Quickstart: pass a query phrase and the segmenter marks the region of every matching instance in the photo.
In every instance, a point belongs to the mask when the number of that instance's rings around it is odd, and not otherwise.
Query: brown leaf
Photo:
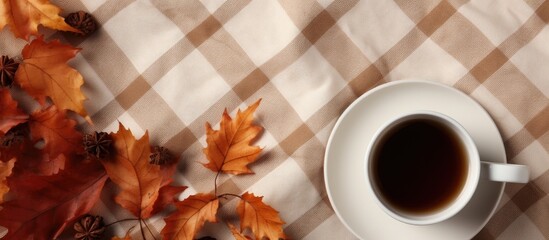
[[[107,179],[104,169],[97,161],[83,161],[78,165],[64,170],[54,175],[49,176],[27,175],[21,177],[13,175],[7,179],[13,198],[2,204],[3,208],[0,212],[0,225],[8,228],[8,233],[5,239],[24,239],[47,240],[56,239],[70,222],[89,211],[99,199],[101,191]]]
[[[251,240],[252,238],[250,237],[245,235],[238,230],[235,226],[230,223],[227,223],[228,226],[231,232],[235,239],[236,240]]]
[[[80,89],[84,82],[82,75],[76,70],[67,65],[67,61],[73,58],[80,50],[71,46],[62,44],[59,40],[54,40],[48,43],[44,41],[41,36],[24,47],[22,52],[23,62],[20,64],[15,76],[16,82],[28,93],[44,105],[48,96],[59,109],[67,110],[71,110],[81,115],[89,122],[91,121],[82,103],[86,98],[83,94]]]
[[[192,240],[204,225],[206,221],[213,222],[217,222],[216,214],[219,206],[219,201],[217,197],[212,194],[197,194],[191,196],[184,200],[176,203],[177,211],[173,213],[163,220],[166,220],[166,225],[161,232],[163,239],[182,240]]]
[[[131,228],[126,234],[125,236],[121,238],[116,236],[112,237],[111,240],[132,240],[130,233]]]
[[[210,161],[203,165],[214,172],[223,172],[237,175],[252,172],[247,166],[250,163],[255,162],[262,149],[259,147],[250,145],[252,141],[256,138],[261,131],[263,127],[253,125],[253,114],[259,105],[261,99],[247,108],[244,112],[238,111],[235,119],[231,119],[225,108],[220,125],[220,130],[213,130],[210,124],[206,122],[207,147],[202,150]]]
[[[1,162],[0,160],[0,204],[3,203],[3,197],[9,190],[9,185],[8,187],[6,178],[12,174],[12,170],[15,162],[15,157],[7,162]]]
[[[107,172],[110,178],[121,190],[119,194],[114,198],[116,202],[136,216],[143,219],[147,219],[152,215],[153,207],[159,195],[159,191],[162,181],[160,166],[149,163],[150,149],[148,131],[141,139],[136,140],[131,131],[127,129],[119,122],[119,129],[117,133],[111,135],[116,155],[109,159],[101,161]]]
[[[153,210],[151,214],[153,215],[158,213],[165,209],[168,205],[173,204],[177,201],[177,195],[184,191],[188,187],[184,186],[176,186],[166,185],[168,186],[164,186],[159,189],[159,195],[155,203],[154,204]]]
[[[31,118],[29,122],[32,140],[35,141],[43,140],[44,144],[43,151],[47,153],[51,159],[56,159],[60,154],[64,154],[65,156],[70,157],[75,154],[83,152],[82,138],[82,134],[75,129],[77,122],[67,118],[65,111],[62,110],[58,111],[56,106],[49,106],[47,109],[35,112],[31,114]]]
[[[6,133],[13,127],[19,124],[27,121],[28,115],[23,113],[17,106],[17,102],[12,98],[9,90],[5,88],[1,88],[0,91],[0,136]]]
[[[63,18],[59,16],[61,9],[45,0],[2,0],[0,3],[0,30],[4,28],[7,24],[16,37],[24,39],[28,41],[31,35],[39,36],[38,29],[38,25],[43,25],[49,28],[59,30],[65,31],[80,32],[65,23]]]
[[[262,202],[262,197],[257,197],[250,193],[247,192],[242,195],[242,198],[237,207],[237,212],[240,217],[240,224],[241,232],[248,227],[254,234],[256,239],[262,239],[265,237],[272,240],[285,239],[287,238],[283,231],[282,226],[284,223],[280,218],[276,210]]]
[[[153,209],[151,215],[154,215],[160,212],[167,206],[176,202],[177,200],[176,196],[182,192],[188,187],[184,186],[173,186],[169,185],[174,181],[172,177],[175,172],[177,163],[180,159],[176,159],[175,161],[164,162],[164,165],[160,165],[160,174],[162,179],[159,191],[159,195],[158,198],[154,204]],[[151,160],[150,163],[155,162]],[[167,151],[166,154],[170,154]],[[169,157],[171,158],[171,154]]]

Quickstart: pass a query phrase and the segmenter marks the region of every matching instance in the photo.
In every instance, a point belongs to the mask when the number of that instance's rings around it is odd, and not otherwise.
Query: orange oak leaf
[[[213,222],[217,222],[216,216],[219,205],[219,199],[213,194],[200,194],[190,196],[184,200],[176,203],[177,211],[165,218],[166,225],[161,232],[163,239],[182,240],[193,240],[196,234],[204,225],[206,221]]]
[[[1,162],[0,160],[0,203],[4,202],[3,201],[3,197],[9,190],[9,185],[8,187],[6,178],[12,174],[12,170],[14,166],[15,160],[15,158],[12,159],[6,162]]]
[[[276,210],[262,202],[262,197],[256,197],[251,193],[245,192],[242,197],[237,207],[237,212],[240,217],[240,228],[242,233],[248,227],[254,234],[256,239],[262,239],[265,237],[272,240],[285,239],[287,238],[283,231],[282,226],[284,223],[280,218]]]
[[[41,36],[24,47],[22,52],[23,60],[18,69],[15,75],[16,82],[28,93],[43,105],[46,103],[46,97],[49,97],[56,106],[60,109],[67,110],[71,110],[81,115],[89,122],[91,121],[82,103],[86,98],[79,88],[84,84],[83,76],[76,70],[67,65],[67,61],[71,59],[81,50],[68,45],[61,44],[59,40],[54,40],[50,42],[45,42]]]
[[[32,113],[29,123],[32,140],[36,142],[42,140],[44,141],[43,151],[47,153],[52,160],[63,154],[67,157],[70,157],[74,154],[83,152],[82,138],[82,134],[75,129],[77,122],[67,117],[64,110],[58,110],[56,106],[51,106],[46,109]]]
[[[232,234],[235,239],[236,240],[249,240],[253,239],[251,237],[247,236],[242,233],[233,225],[229,223],[227,223],[228,226]]]
[[[59,14],[62,10],[60,8],[52,4],[47,0],[2,0],[0,3],[0,30],[4,28],[7,24],[16,37],[28,40],[31,35],[39,35],[38,30],[38,25],[43,25],[49,28],[59,30],[65,31],[80,32],[64,22],[64,18],[60,17]]]
[[[202,150],[210,162],[203,165],[214,172],[223,172],[237,175],[252,172],[247,166],[250,163],[255,162],[262,149],[259,147],[250,145],[256,138],[262,130],[262,127],[253,125],[253,114],[259,105],[261,99],[250,106],[242,113],[239,108],[235,119],[231,119],[225,108],[220,125],[220,130],[213,130],[209,122],[206,123],[207,147]]]
[[[119,122],[119,129],[117,133],[111,134],[113,141],[113,145],[116,153],[112,158],[101,161],[107,172],[110,178],[121,190],[119,194],[114,198],[116,202],[136,216],[143,219],[149,218],[152,214],[154,205],[159,195],[159,191],[162,181],[160,166],[149,163],[150,149],[148,131],[141,139],[136,140],[131,131],[127,129]]]
[[[7,133],[11,128],[19,124],[27,121],[28,116],[20,110],[17,106],[17,102],[12,98],[9,90],[5,88],[1,88],[0,91],[0,135]]]
[[[8,178],[8,184],[10,188],[11,200],[2,203],[3,208],[0,212],[0,225],[9,229],[5,239],[22,239],[47,240],[56,239],[70,223],[80,216],[90,211],[99,199],[101,191],[107,179],[107,176],[102,166],[96,161],[83,161],[78,165],[74,165],[74,168],[68,168],[54,175],[49,176],[27,175],[19,177],[14,175]]]

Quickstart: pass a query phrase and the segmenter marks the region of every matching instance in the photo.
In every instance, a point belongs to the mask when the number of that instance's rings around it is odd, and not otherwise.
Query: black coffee
[[[468,170],[467,157],[465,148],[457,135],[446,126],[433,120],[421,119],[415,119],[400,123],[392,129],[381,139],[372,161],[374,182],[378,187],[379,191],[385,200],[393,207],[401,211],[416,214],[425,214],[439,210],[445,207],[458,196],[464,185]]]

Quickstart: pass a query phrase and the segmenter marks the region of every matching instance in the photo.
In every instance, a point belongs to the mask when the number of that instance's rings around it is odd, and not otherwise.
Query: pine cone
[[[173,158],[174,157],[170,154],[169,150],[163,147],[156,146],[152,148],[150,158],[150,162],[151,164],[162,165],[168,164],[172,162]]]
[[[112,140],[109,134],[104,132],[95,132],[92,134],[88,134],[84,135],[83,139],[83,143],[85,151],[87,152],[88,156],[92,156],[98,159],[104,159],[110,155],[110,151],[112,147]]]
[[[12,83],[16,72],[18,68],[19,64],[20,63],[17,63],[12,59],[7,56],[2,56],[0,60],[0,86],[6,87],[11,86]]]
[[[83,33],[80,35],[88,35],[94,32],[97,28],[97,24],[92,15],[83,11],[79,11],[70,14],[65,18],[65,22],[69,25],[81,31]]]
[[[76,232],[74,238],[78,240],[97,240],[101,238],[105,229],[104,223],[103,222],[103,218],[100,216],[94,216],[86,214],[80,218],[80,220],[75,223],[73,227]]]

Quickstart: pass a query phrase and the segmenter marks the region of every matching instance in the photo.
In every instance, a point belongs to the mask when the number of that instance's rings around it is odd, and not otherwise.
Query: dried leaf
[[[99,199],[101,191],[107,179],[104,169],[97,161],[83,161],[78,165],[64,170],[55,175],[47,176],[27,175],[23,177],[13,176],[7,179],[13,199],[2,204],[3,208],[0,212],[0,225],[9,229],[6,239],[24,239],[47,240],[56,239],[70,222],[89,211]]]
[[[213,222],[217,222],[216,214],[219,206],[219,201],[217,197],[212,194],[196,194],[198,195],[193,195],[182,201],[176,203],[177,211],[173,213],[163,220],[166,220],[166,225],[161,232],[163,239],[184,240],[192,240],[204,225],[206,221]]]
[[[47,154],[43,154],[43,152],[30,146],[26,146],[21,154],[18,155],[18,160],[13,171],[17,174],[22,175],[26,174],[39,175],[46,176],[56,174],[60,171],[64,169],[67,162],[66,157],[62,154],[61,154],[54,158],[50,158]],[[80,159],[74,161],[80,161]]]
[[[12,170],[14,166],[15,160],[16,162],[15,158],[12,159],[6,162],[1,162],[0,160],[0,204],[3,203],[3,196],[9,191],[9,187],[7,184],[6,178],[12,174]]]
[[[31,118],[29,122],[32,140],[35,141],[43,140],[44,144],[43,151],[47,153],[51,159],[57,158],[60,154],[64,154],[65,156],[70,157],[74,154],[83,152],[82,138],[82,134],[75,129],[77,122],[67,118],[65,111],[58,111],[56,106],[49,106],[47,109],[35,112],[31,114]]]
[[[116,202],[136,216],[146,220],[152,215],[153,207],[159,195],[159,189],[163,180],[161,176],[160,165],[149,164],[150,149],[148,131],[141,139],[136,140],[131,131],[127,129],[119,122],[119,129],[117,133],[111,135],[116,154],[112,158],[101,161],[107,172],[110,178],[121,190],[119,194],[114,198]]]
[[[130,233],[130,230],[132,229],[130,229],[123,238],[122,238],[115,236],[110,239],[112,240],[132,240]]]
[[[206,122],[207,147],[202,150],[210,161],[204,165],[205,167],[215,172],[221,171],[226,173],[235,174],[253,173],[247,166],[250,163],[255,162],[262,149],[259,147],[250,145],[252,141],[256,138],[263,128],[252,124],[253,120],[253,114],[259,105],[261,99],[247,108],[244,112],[238,111],[234,120],[229,116],[225,108],[220,125],[220,130],[213,130],[210,124]]]
[[[228,226],[231,232],[235,239],[236,240],[251,240],[252,238],[248,236],[246,236],[242,233],[233,225],[229,223],[227,223]]]
[[[17,106],[17,102],[14,100],[12,98],[9,90],[5,88],[1,88],[0,91],[0,135],[7,133],[11,128],[19,124],[27,121],[28,115],[24,114]]]
[[[0,30],[4,28],[7,24],[16,37],[24,39],[28,41],[31,35],[39,36],[38,29],[38,25],[43,25],[49,28],[65,31],[80,32],[64,22],[64,18],[60,17],[59,14],[62,10],[60,8],[52,4],[47,0],[2,0],[0,3]]]
[[[176,169],[176,166],[179,159],[176,160],[167,165],[160,165],[160,172],[162,180],[160,185],[159,194],[158,198],[154,204],[152,213],[150,214],[154,215],[160,212],[164,209],[169,205],[175,203],[177,200],[177,195],[184,191],[188,187],[184,186],[173,186],[169,185],[174,181],[172,177]]]
[[[62,44],[59,40],[54,40],[48,43],[44,41],[41,36],[24,47],[22,52],[23,62],[20,64],[15,76],[16,82],[28,93],[44,105],[48,96],[59,109],[67,110],[71,110],[81,115],[89,122],[91,121],[82,103],[86,98],[83,94],[80,89],[84,82],[82,75],[76,70],[67,65],[67,61],[73,58],[80,50],[71,46]]]
[[[153,210],[151,214],[154,215],[160,212],[165,209],[168,205],[173,204],[177,201],[177,196],[187,188],[186,186],[174,186],[166,185],[168,186],[164,186],[159,189],[159,194],[158,198],[154,204]]]
[[[240,217],[240,224],[241,232],[248,227],[254,234],[256,239],[262,239],[265,237],[272,240],[285,239],[287,238],[283,231],[282,226],[284,223],[280,218],[276,210],[262,202],[262,197],[257,197],[250,193],[247,192],[242,195],[242,198],[237,207],[237,212]]]

